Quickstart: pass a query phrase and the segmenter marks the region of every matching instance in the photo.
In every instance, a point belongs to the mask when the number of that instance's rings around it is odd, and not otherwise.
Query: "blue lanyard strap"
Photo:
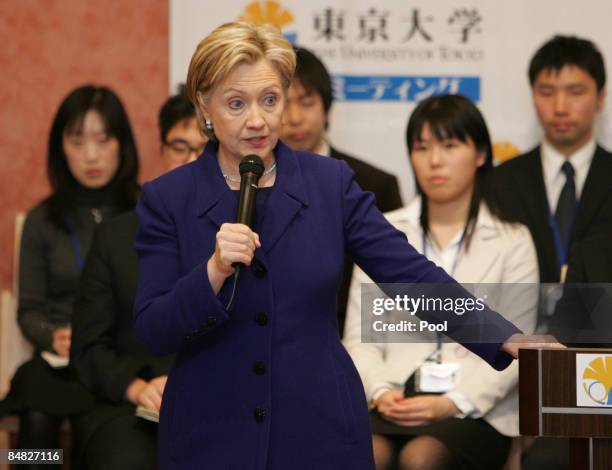
[[[571,237],[571,234],[578,210],[578,203],[577,203],[573,212],[569,233],[571,233],[564,245],[562,241],[560,231],[555,217],[550,208],[548,208],[549,216],[549,225],[552,233],[559,271],[568,261],[569,249]]]
[[[84,264],[84,260],[81,254],[81,247],[80,242],[77,235],[76,226],[71,216],[66,212],[64,215],[64,220],[68,229],[68,233],[70,240],[75,260],[80,271],[82,271]]]

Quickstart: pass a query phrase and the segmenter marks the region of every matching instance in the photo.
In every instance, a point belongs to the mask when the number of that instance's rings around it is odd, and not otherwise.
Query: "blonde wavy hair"
[[[215,138],[214,131],[206,128],[200,107],[206,100],[211,90],[224,79],[236,66],[244,63],[253,64],[262,59],[266,59],[271,62],[278,72],[285,90],[289,88],[296,66],[296,58],[294,50],[290,43],[282,36],[279,29],[272,25],[267,24],[258,26],[242,22],[232,22],[221,25],[214,30],[199,43],[191,59],[186,81],[186,93],[196,109],[198,120],[203,131],[209,138]]]

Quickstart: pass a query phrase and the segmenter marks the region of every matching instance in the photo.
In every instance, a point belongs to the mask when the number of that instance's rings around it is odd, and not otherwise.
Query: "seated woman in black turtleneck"
[[[68,361],[71,338],[71,314],[81,268],[90,246],[95,226],[106,218],[134,207],[138,191],[137,179],[138,167],[137,151],[128,117],[119,99],[110,89],[104,87],[84,86],[71,92],[60,105],[51,128],[48,145],[47,171],[52,194],[28,212],[22,234],[20,258],[18,321],[21,329],[36,351],[32,359],[20,368],[13,379],[9,395],[1,407],[3,412],[19,413],[20,417],[19,447],[24,448],[58,448],[58,430],[63,417],[82,412],[93,403],[91,396],[76,380]]]

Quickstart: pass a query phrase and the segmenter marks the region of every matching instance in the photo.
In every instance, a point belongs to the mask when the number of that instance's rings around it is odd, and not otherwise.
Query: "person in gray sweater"
[[[59,427],[65,416],[71,417],[93,406],[93,397],[78,381],[69,360],[72,312],[81,270],[92,241],[95,226],[105,219],[134,207],[139,188],[137,183],[138,159],[136,147],[128,117],[117,95],[108,88],[87,85],[73,90],[62,102],[53,120],[48,143],[47,172],[52,194],[28,212],[22,234],[19,264],[18,322],[22,332],[35,348],[34,357],[19,368],[12,380],[10,392],[0,406],[0,414],[18,414],[20,418],[19,448],[58,448]]]

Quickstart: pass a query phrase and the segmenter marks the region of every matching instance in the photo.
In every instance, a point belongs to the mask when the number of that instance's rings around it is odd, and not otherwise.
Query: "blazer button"
[[[267,274],[267,270],[261,261],[256,258],[253,261],[251,266],[253,274],[258,278],[262,278],[266,276]]]
[[[254,417],[257,422],[262,422],[265,420],[266,414],[266,410],[262,407],[257,406],[254,410]]]
[[[216,317],[212,316],[210,316],[207,318],[206,325],[207,325],[211,327],[215,325],[217,321]]]
[[[268,317],[266,313],[264,312],[260,312],[255,316],[255,320],[258,325],[260,326],[264,326],[266,325],[268,321]]]
[[[253,370],[255,374],[259,375],[263,375],[266,371],[266,367],[263,361],[255,361],[253,364]]]

